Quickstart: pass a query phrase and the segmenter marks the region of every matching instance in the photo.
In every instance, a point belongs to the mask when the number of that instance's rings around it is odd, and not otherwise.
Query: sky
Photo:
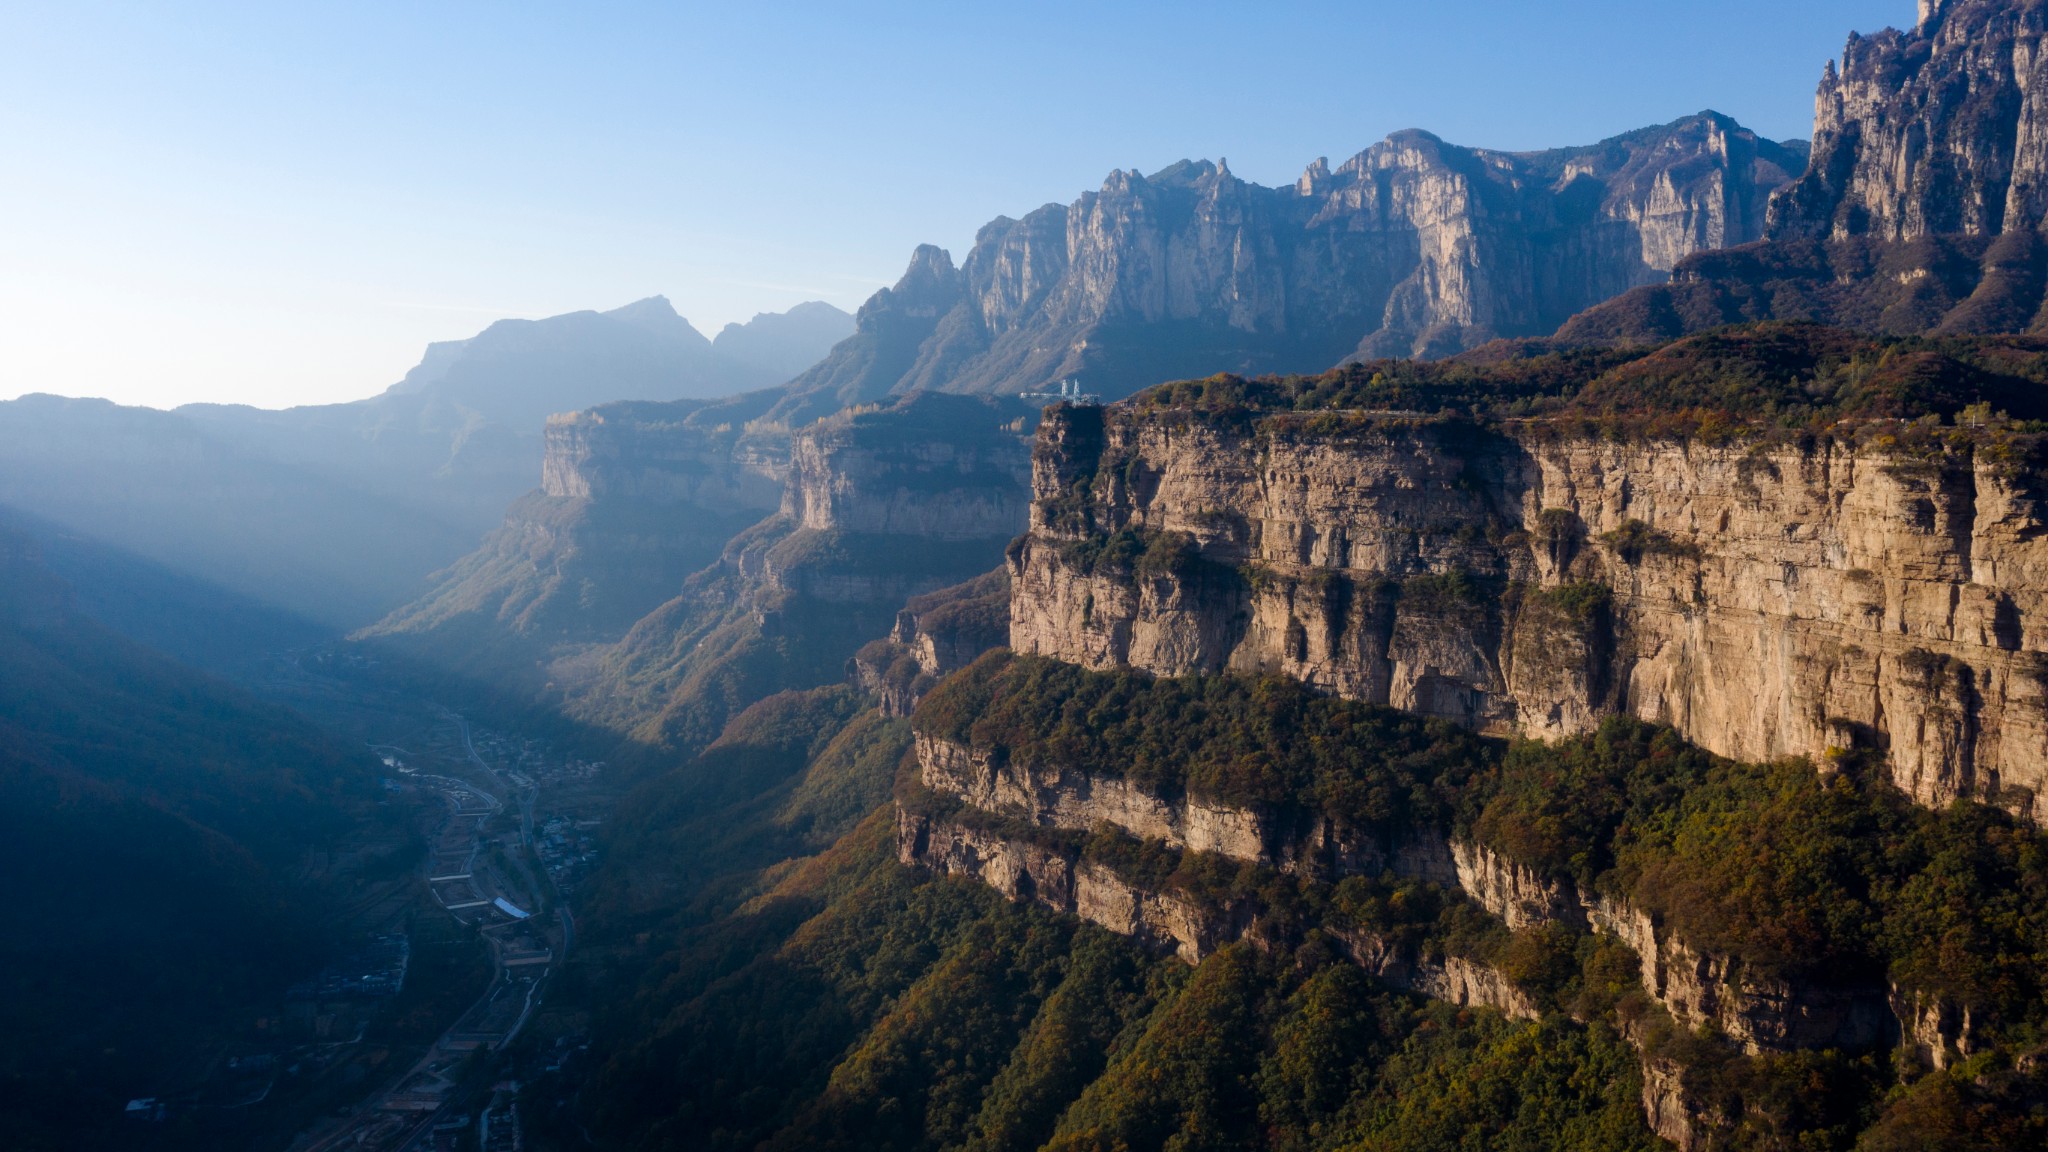
[[[1516,150],[1579,144],[1712,107],[1773,138],[1809,136],[1816,81],[1851,32],[1912,23],[1913,0],[1396,0],[1134,3],[998,2],[662,3],[433,0],[263,3],[0,0],[0,399],[44,391],[162,407],[201,400],[281,407],[370,396],[401,377],[429,341],[468,337],[494,320],[617,306],[658,292],[703,331],[817,298],[849,310],[900,274],[916,243],[935,242],[962,258],[980,224],[1097,188],[1111,168],[1159,169],[1181,158],[1225,158],[1241,179],[1288,183],[1318,155],[1338,163],[1395,130],[1420,126],[1456,143]]]

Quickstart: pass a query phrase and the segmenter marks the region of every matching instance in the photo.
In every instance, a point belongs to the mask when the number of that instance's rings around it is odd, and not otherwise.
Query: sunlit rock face
[[[1161,380],[1223,371],[1318,370],[1353,355],[1445,355],[1499,336],[1548,334],[1575,312],[1639,285],[1658,283],[1688,254],[1754,240],[1763,234],[1768,196],[1804,168],[1804,147],[1762,140],[1725,117],[1705,113],[1586,147],[1517,154],[1458,147],[1420,130],[1398,133],[1334,168],[1319,159],[1291,186],[1270,188],[1242,181],[1222,163],[1184,162],[1155,173],[1112,172],[1098,191],[985,226],[962,264],[936,248],[919,248],[901,282],[873,297],[860,312],[858,334],[794,384],[796,391],[850,404],[916,388],[1014,393],[1074,375],[1091,391],[1116,397]]]
[[[2035,230],[2048,218],[2048,62],[2048,5],[2032,0],[1922,0],[1916,29],[1850,37],[1839,68],[1829,62],[1817,95],[1812,164],[1804,177],[1773,200],[1772,234],[1782,237],[1867,235],[1898,241],[1936,234],[1990,235]]]
[[[1710,751],[1754,762],[1857,745],[1885,749],[1898,784],[1926,804],[2048,787],[2048,540],[2043,506],[2028,476],[1961,450],[1907,457],[1835,443],[1756,445],[1590,438],[1527,425],[1485,429],[1446,420],[1359,417],[1335,432],[1287,415],[1253,423],[1118,409],[1057,410],[1040,431],[1032,533],[1012,549],[1011,647],[1097,669],[1126,665],[1167,675],[1230,669],[1276,671],[1347,697],[1454,719],[1482,729],[1554,737],[1587,731],[1618,710],[1672,725]],[[1104,562],[1102,545],[1123,532],[1145,549],[1135,561]]]

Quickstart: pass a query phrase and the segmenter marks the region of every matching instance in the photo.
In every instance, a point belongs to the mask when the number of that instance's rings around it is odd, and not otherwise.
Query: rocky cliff
[[[946,676],[965,667],[986,652],[1007,645],[1010,589],[1008,568],[1000,568],[963,584],[909,598],[888,635],[863,646],[849,664],[850,679],[861,689],[874,695],[884,716],[908,717],[921,697]]]
[[[899,809],[898,850],[902,863],[981,881],[1014,900],[1033,902],[1056,912],[1077,917],[1197,963],[1229,944],[1248,938],[1270,946],[1284,946],[1289,939],[1261,921],[1263,911],[1254,901],[1206,901],[1201,894],[1170,886],[1150,886],[1065,846],[1006,835],[969,821]],[[1533,999],[1485,961],[1429,949],[1360,928],[1330,926],[1330,937],[1344,955],[1390,986],[1462,1006],[1491,1008],[1515,1019],[1535,1019],[1541,1014]]]
[[[1559,925],[1606,934],[1626,944],[1639,958],[1642,989],[1680,1025],[1690,1029],[1709,1025],[1751,1054],[1829,1047],[1865,1050],[1884,1045],[1892,1035],[1927,1033],[1933,1060],[1956,1048],[1960,1027],[1953,1008],[1913,1000],[1892,1016],[1894,998],[1882,985],[1843,985],[1790,980],[1693,948],[1623,897],[1602,897],[1548,877],[1476,840],[1427,823],[1385,832],[1346,826],[1325,812],[1267,808],[1190,794],[1167,796],[1114,773],[1039,762],[1002,747],[973,747],[924,731],[916,739],[922,788],[1024,828],[1083,833],[1105,827],[1180,852],[1204,853],[1329,884],[1351,876],[1395,876],[1458,892],[1512,930]],[[1192,961],[1254,929],[1260,917],[1250,905],[1195,914],[1199,901],[1169,892],[1141,892],[1114,903],[1152,910],[1134,920],[1093,914],[1085,889],[1134,885],[1067,853],[993,830],[904,813],[900,848],[906,860],[988,880],[1013,897],[1026,897],[1177,950]],[[1461,970],[1463,983],[1512,989],[1512,982],[1468,959]],[[1527,996],[1486,995],[1482,1001],[1518,1014],[1529,1004]],[[1384,975],[1390,962],[1383,957],[1368,965]],[[1353,941],[1374,938],[1352,931]]]
[[[704,508],[706,487],[729,496],[767,491],[759,482],[778,468],[784,473],[773,513],[730,538],[714,561],[682,582],[611,644],[557,670],[576,713],[665,743],[700,744],[715,736],[725,717],[770,692],[837,682],[865,642],[889,633],[907,599],[960,583],[995,566],[1028,515],[1028,457],[1021,406],[924,392],[885,406],[857,407],[786,434],[785,461],[777,462],[777,432],[760,421],[735,427],[723,421],[709,430],[734,447],[708,471],[696,454],[678,449],[686,429],[652,432],[648,451],[631,454],[634,465],[597,468],[565,458],[554,474],[566,489],[686,496],[690,510]],[[938,650],[939,637],[957,629],[934,627],[934,671],[955,654]],[[962,619],[958,643],[972,646],[974,629]]]
[[[1038,659],[992,654],[935,690],[915,717],[917,774],[897,783],[896,851],[904,863],[979,881],[1009,897],[1094,923],[1195,964],[1240,940],[1279,955],[1310,955],[1330,947],[1392,988],[1525,1020],[1556,1012],[1609,1021],[1642,1052],[1645,1117],[1657,1133],[1686,1147],[1720,1146],[1770,1104],[1741,1100],[1746,1068],[1817,1067],[1844,1052],[1879,1060],[1900,1041],[1899,1075],[1948,1067],[1982,1046],[1967,1008],[1942,994],[1890,985],[1866,967],[1815,962],[1795,970],[1705,946],[1636,900],[1665,901],[1634,865],[1604,873],[1597,891],[1513,856],[1487,839],[1500,825],[1471,824],[1424,799],[1434,791],[1485,807],[1501,778],[1460,773],[1456,743],[1423,749],[1413,742],[1428,726],[1386,727],[1381,710],[1322,699],[1303,712],[1276,680],[1226,676],[1150,681],[1123,673],[1081,673]],[[1396,794],[1412,798],[1405,815],[1385,804]],[[1559,962],[1585,973],[1560,983]],[[1074,730],[1078,716],[1097,718],[1084,733]]]
[[[1032,532],[1012,550],[1012,647],[1098,669],[1125,664],[1167,675],[1228,669],[1277,671],[1339,694],[1499,731],[1552,737],[1586,731],[1617,710],[1672,725],[1702,746],[1735,758],[1825,757],[1831,748],[1882,747],[1900,786],[1930,805],[1975,795],[2026,806],[2048,783],[2048,677],[2040,477],[1962,436],[1911,448],[1892,438],[1615,435],[1560,420],[1473,420],[1397,412],[1295,413],[1122,406],[1055,410],[1040,432]],[[1642,388],[1687,354],[1681,348],[1628,369]]]
[[[1586,146],[1530,154],[1460,148],[1421,131],[1397,134],[1334,168],[1319,159],[1292,187],[1268,188],[1241,181],[1222,164],[1184,162],[1153,174],[1113,172],[1098,192],[985,226],[962,265],[934,247],[920,248],[899,285],[876,294],[859,313],[857,334],[794,385],[795,394],[850,404],[916,388],[1011,393],[1075,375],[1092,391],[1118,396],[1161,379],[1220,371],[1316,370],[1352,355],[1443,355],[1496,337],[1546,334],[1575,312],[1638,285],[1660,282],[1686,255],[1761,237],[1767,196],[1803,168],[1803,149],[1762,140],[1723,116],[1704,114]]]
[[[500,527],[474,551],[437,575],[431,590],[359,634],[403,647],[430,659],[488,675],[548,678],[544,665],[570,647],[614,641],[638,620],[678,594],[687,578],[715,561],[733,536],[779,508],[789,472],[786,449],[769,454],[743,452],[745,419],[764,410],[771,398],[759,395],[712,406],[697,401],[616,404],[551,418],[546,425],[540,489],[513,503]]]
[[[891,535],[937,541],[981,540],[1013,537],[1027,520],[1029,497],[1028,458],[1022,448],[1025,425],[1021,411],[1007,431],[997,427],[999,410],[981,402],[931,394],[894,407],[887,419],[868,419],[857,409],[801,431],[793,442],[789,478],[781,506],[781,514],[807,531]]]
[[[1800,179],[1773,198],[1770,223],[1775,237],[1869,235],[1892,241],[1938,234],[1989,235],[2037,230],[2048,217],[2048,107],[2042,104],[2048,65],[2048,6],[2033,0],[1922,0],[1920,22],[1911,32],[1891,29],[1867,38],[1851,34],[1838,68],[1829,61],[1817,97],[1811,166]]]
[[[899,857],[1101,925],[1196,961],[1240,939],[1278,953],[1331,945],[1393,987],[1524,1017],[1559,1011],[1612,1023],[1642,1054],[1644,1116],[1680,1147],[1720,1147],[1783,1121],[1755,1090],[1785,1069],[1874,1061],[1907,1082],[2032,1034],[2012,1023],[2035,1012],[1939,956],[1922,927],[1919,888],[1946,868],[1922,851],[2030,852],[2048,757],[2048,700],[2041,632],[2043,348],[2028,339],[1881,342],[1814,327],[1762,325],[1644,351],[1521,355],[1508,349],[1437,364],[1384,362],[1298,379],[1216,377],[1158,388],[1112,407],[1061,405],[1048,411],[1035,450],[1031,531],[1010,548],[1011,644],[937,686],[916,710],[917,776],[897,784]],[[1984,926],[2013,880],[1982,874],[1956,914]],[[1821,896],[1840,867],[1872,878]],[[2019,944],[1970,946],[2022,965]],[[1712,758],[1642,717],[1748,765]],[[1544,737],[1501,746],[1471,731]]]
[[[1569,344],[1664,340],[1724,324],[1771,319],[1810,320],[1888,334],[2041,332],[2048,310],[2048,256],[2038,232],[2048,217],[2048,126],[2042,101],[2048,6],[2032,0],[1925,0],[1915,29],[1851,37],[1838,66],[1828,63],[1818,92],[1811,162],[1799,179],[1771,197],[1767,242],[1726,252],[1699,253],[1677,263],[1671,284],[1640,287],[1573,320],[1557,334]]]
[[[541,483],[543,494],[555,499],[594,499],[743,508],[765,513],[779,506],[789,467],[783,453],[765,456],[740,451],[742,437],[736,425],[762,413],[769,397],[758,395],[714,407],[698,403],[616,403],[585,411],[557,414],[546,421]]]

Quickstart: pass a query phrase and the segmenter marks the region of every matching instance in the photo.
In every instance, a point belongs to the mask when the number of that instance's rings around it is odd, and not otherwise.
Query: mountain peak
[[[689,321],[676,312],[669,300],[664,295],[654,295],[603,313],[605,317],[626,322],[655,332],[680,334],[681,328],[701,337]]]
[[[1818,90],[1811,163],[1802,179],[1773,198],[1770,233],[1776,238],[1844,238],[1866,235],[1889,241],[1943,234],[1986,236],[2037,230],[2048,223],[2048,162],[2030,142],[2040,138],[2048,119],[2030,94],[2043,37],[2041,0],[1921,0],[1915,31],[1886,30],[1870,36],[1851,35],[1838,64],[1828,61]]]
[[[930,244],[920,244],[915,250],[908,266],[899,284],[899,288],[930,280],[946,281],[953,277],[957,271],[948,250]]]
[[[853,316],[825,301],[808,301],[780,313],[759,312],[745,323],[728,323],[712,341],[714,350],[723,356],[771,374],[778,381],[787,380],[822,359],[836,343],[853,334],[856,325]]]

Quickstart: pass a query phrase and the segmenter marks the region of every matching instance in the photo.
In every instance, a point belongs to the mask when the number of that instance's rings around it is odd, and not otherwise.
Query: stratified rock
[[[1712,752],[1755,762],[1857,746],[1883,749],[1899,786],[1926,804],[2048,791],[2048,534],[2038,475],[1958,439],[1917,450],[1819,437],[1719,441],[1513,421],[1492,425],[1405,413],[1243,413],[1123,405],[1054,409],[1040,431],[1032,533],[1012,550],[1012,648],[1096,669],[1129,666],[1165,675],[1234,670],[1277,672],[1341,695],[1495,730],[1553,738],[1588,731],[1617,710],[1670,725]],[[1644,388],[1663,368],[1692,362],[1684,346],[1639,363]],[[1115,561],[1105,544],[1134,537],[1144,560]]]
[[[477,550],[438,574],[432,590],[359,633],[489,677],[511,672],[527,678],[560,646],[614,640],[639,619],[676,595],[688,577],[716,560],[730,538],[778,508],[788,472],[782,460],[762,461],[738,452],[732,418],[744,405],[726,404],[708,421],[702,402],[624,403],[556,416],[546,423],[541,489],[514,502],[501,526]],[[753,411],[766,407],[766,397],[756,397]]]
[[[735,460],[758,448],[755,464],[705,472],[687,452],[674,457],[688,465],[605,470],[604,476],[632,475],[643,488],[689,487],[697,476],[748,475],[747,467],[783,471],[781,500],[775,512],[732,538],[714,563],[693,575],[665,602],[636,621],[618,641],[562,674],[576,715],[680,746],[698,746],[715,736],[731,713],[773,691],[817,686],[841,679],[864,644],[888,632],[907,599],[959,584],[1000,564],[1005,547],[1026,522],[1029,486],[1022,405],[922,392],[884,407],[854,408],[783,435],[786,455],[777,463],[774,440],[754,422],[743,428],[713,427],[717,435],[738,436]],[[639,458],[669,461],[669,442],[683,443],[686,429],[654,437]]]
[[[1009,572],[1006,566],[959,585],[911,598],[899,613],[890,634],[863,647],[849,664],[849,675],[855,684],[875,696],[884,716],[908,717],[921,697],[946,676],[968,665],[986,652],[1008,643]]]

